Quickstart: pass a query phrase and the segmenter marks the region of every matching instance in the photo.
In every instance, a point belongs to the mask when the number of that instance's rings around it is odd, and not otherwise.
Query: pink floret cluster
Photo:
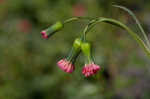
[[[72,73],[75,69],[75,66],[72,64],[73,63],[65,59],[63,59],[57,62],[58,67],[61,67],[59,68],[68,73]]]
[[[46,39],[48,38],[48,34],[47,36],[46,31],[42,31],[41,33],[43,38]]]
[[[87,77],[91,76],[95,74],[100,70],[100,66],[97,65],[93,63],[89,64],[87,64],[83,67],[82,72],[83,76],[84,74],[86,78]],[[59,68],[68,73],[72,73],[75,69],[75,66],[71,63],[73,62],[71,62],[66,59],[63,59],[59,61],[58,60],[57,64]]]
[[[97,71],[101,70],[100,69],[100,66],[97,65],[93,63],[89,64],[87,64],[83,67],[82,72],[83,75],[85,75],[85,77],[88,77],[93,75],[97,73]]]

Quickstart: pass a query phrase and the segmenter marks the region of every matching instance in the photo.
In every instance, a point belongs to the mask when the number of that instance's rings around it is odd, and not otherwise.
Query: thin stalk
[[[91,25],[97,21],[97,19],[98,19],[100,18],[96,18],[94,19],[89,22],[89,23],[84,29],[83,33],[84,41],[86,41],[86,32],[88,32]]]
[[[71,18],[70,18],[64,21],[63,24],[69,23],[73,21],[82,20],[89,20],[87,21],[94,19],[90,17],[73,17]]]

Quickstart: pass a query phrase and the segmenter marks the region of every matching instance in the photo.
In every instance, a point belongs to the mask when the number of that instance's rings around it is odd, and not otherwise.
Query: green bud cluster
[[[87,57],[88,61],[88,63],[91,63],[92,62],[91,53],[91,44],[87,42],[82,41],[82,39],[81,38],[77,38],[77,40],[76,38],[73,44],[73,52],[72,50],[70,60],[78,57],[76,57],[76,56],[78,52],[78,56],[80,52],[84,52],[82,53]]]

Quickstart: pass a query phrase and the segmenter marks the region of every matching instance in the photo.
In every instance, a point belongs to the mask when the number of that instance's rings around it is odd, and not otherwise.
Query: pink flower
[[[72,73],[74,71],[75,67],[72,63],[72,62],[69,61],[65,59],[63,59],[59,61],[58,62],[57,64],[60,68],[61,69],[66,72],[68,73]]]
[[[63,22],[57,21],[59,22],[57,22],[46,29],[41,32],[43,38],[46,39],[47,39],[57,32],[61,30],[63,27]]]
[[[90,64],[87,64],[83,67],[82,72],[83,75],[85,75],[85,77],[88,77],[97,73],[98,70],[99,72],[100,66],[97,65],[93,63]]]
[[[48,34],[47,36],[46,31],[43,30],[41,33],[43,38],[46,39],[48,38]]]

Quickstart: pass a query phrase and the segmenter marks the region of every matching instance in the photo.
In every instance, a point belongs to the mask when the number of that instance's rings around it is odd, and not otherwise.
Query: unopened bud
[[[81,45],[82,52],[87,56],[90,57],[91,55],[91,45],[89,43],[85,42],[84,41]]]
[[[81,44],[82,42],[80,38],[79,38],[75,39],[75,40],[73,44],[74,49],[75,47],[75,50],[80,50],[81,48]]]
[[[63,23],[58,21],[59,22],[57,22],[51,26],[47,29],[42,31],[41,33],[43,38],[47,39],[48,38],[58,31],[62,29],[63,27]]]

